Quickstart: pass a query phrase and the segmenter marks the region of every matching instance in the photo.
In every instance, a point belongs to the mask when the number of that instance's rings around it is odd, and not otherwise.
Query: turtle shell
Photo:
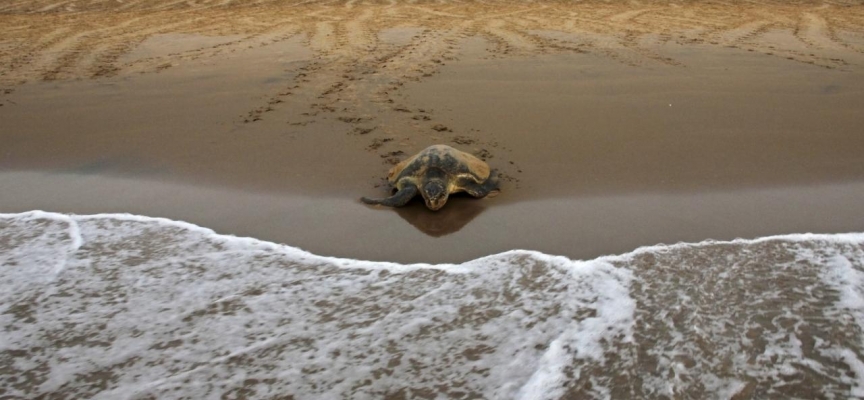
[[[388,181],[394,184],[404,177],[422,178],[426,171],[432,168],[436,168],[448,174],[452,178],[463,177],[470,178],[479,183],[486,181],[490,175],[490,169],[487,163],[470,154],[446,145],[433,145],[423,150],[417,154],[395,165],[388,173]]]

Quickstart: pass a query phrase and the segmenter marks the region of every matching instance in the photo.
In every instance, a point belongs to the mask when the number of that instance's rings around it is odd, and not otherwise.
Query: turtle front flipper
[[[374,205],[382,205],[390,207],[398,207],[403,206],[409,202],[413,197],[417,195],[418,191],[417,187],[414,185],[406,185],[399,190],[396,194],[388,198],[378,199],[373,199],[365,197],[361,197],[361,201],[367,204]]]
[[[485,182],[479,183],[466,179],[461,182],[461,185],[465,192],[476,198],[482,198],[487,196],[491,193],[496,193],[500,191],[497,171],[492,171],[490,175]]]

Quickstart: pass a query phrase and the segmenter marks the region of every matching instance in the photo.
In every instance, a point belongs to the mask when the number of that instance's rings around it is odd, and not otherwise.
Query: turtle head
[[[446,184],[443,179],[431,179],[423,185],[421,192],[422,195],[428,208],[434,211],[436,211],[443,207],[447,201],[449,194]]]

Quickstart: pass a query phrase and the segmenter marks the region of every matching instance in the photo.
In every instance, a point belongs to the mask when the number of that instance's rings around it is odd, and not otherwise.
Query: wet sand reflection
[[[444,207],[436,212],[427,209],[421,198],[417,198],[404,207],[395,209],[398,215],[410,224],[425,234],[432,237],[442,237],[459,231],[484,211],[489,203],[484,199],[475,199],[465,193],[453,194]]]

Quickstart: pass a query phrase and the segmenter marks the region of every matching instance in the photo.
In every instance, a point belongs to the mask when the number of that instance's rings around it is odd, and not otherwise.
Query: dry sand
[[[400,261],[460,261],[514,248],[526,248],[581,258],[627,251],[640,245],[801,232],[864,231],[864,204],[864,7],[861,2],[452,2],[431,2],[63,1],[25,1],[0,4],[0,213],[39,209],[78,213],[127,212],[185,220],[223,232],[282,242],[327,255]],[[390,165],[432,143],[447,143],[484,157],[507,178],[501,196],[481,201],[460,198],[435,215],[418,204],[397,211],[369,208],[356,201],[362,195],[383,195],[382,179]]]

